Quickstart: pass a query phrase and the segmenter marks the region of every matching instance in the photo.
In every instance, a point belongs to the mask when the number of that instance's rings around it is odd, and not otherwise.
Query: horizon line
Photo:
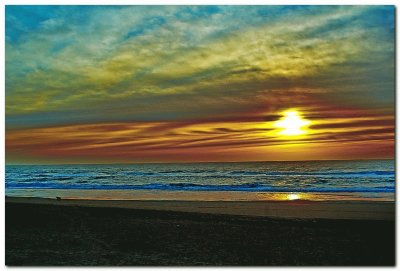
[[[325,161],[323,162],[330,161],[366,161],[387,160],[391,160],[395,161],[395,157],[393,158],[373,158],[351,159],[322,159],[300,160],[268,160],[246,161],[209,161],[187,162],[135,162],[129,163],[131,162],[119,163],[62,163],[44,164],[14,163],[5,163],[5,166],[41,166],[64,165],[125,165],[148,164],[195,164],[218,163],[252,163],[275,162],[320,162]]]

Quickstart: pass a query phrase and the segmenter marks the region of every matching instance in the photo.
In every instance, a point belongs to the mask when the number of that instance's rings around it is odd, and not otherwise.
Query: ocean
[[[280,162],[245,162],[223,163],[135,164],[61,165],[6,165],[5,191],[7,196],[38,197],[91,198],[114,199],[154,199],[224,200],[306,199],[313,200],[376,200],[395,201],[395,160],[360,160],[358,161],[318,161]]]

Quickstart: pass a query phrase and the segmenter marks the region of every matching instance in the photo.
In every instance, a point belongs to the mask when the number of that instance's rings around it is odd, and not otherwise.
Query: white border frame
[[[0,21],[1,49],[2,65],[0,65],[1,81],[0,109],[3,116],[0,121],[1,125],[1,134],[3,143],[0,148],[1,154],[0,158],[1,163],[0,176],[3,181],[0,190],[1,203],[0,210],[0,225],[2,245],[0,254],[0,268],[5,270],[5,240],[5,203],[4,205],[5,194],[4,188],[5,176],[5,82],[5,5],[396,5],[400,2],[396,0],[338,0],[334,1],[330,0],[310,0],[306,1],[302,0],[281,0],[277,1],[265,0],[174,0],[165,1],[159,0],[143,0],[139,1],[125,0],[29,0],[5,0],[1,2]],[[396,223],[396,260],[399,260],[399,248],[397,247],[398,235],[398,223]],[[265,267],[269,270],[285,270],[292,269],[291,267]],[[396,174],[399,168],[397,158],[397,147],[398,139],[396,134]],[[397,31],[399,24],[396,15],[396,52],[398,48],[397,35]],[[352,270],[353,268],[334,267],[330,270]],[[400,124],[398,111],[396,109],[396,127]],[[94,268],[105,270],[114,270],[117,268],[108,267],[106,268]],[[24,270],[32,268],[26,267],[18,268],[14,267],[13,269]],[[303,269],[308,269],[319,270],[325,268],[316,268],[304,267]],[[82,270],[93,270],[93,268],[86,267],[78,269]],[[396,94],[396,108],[400,99]],[[145,268],[148,270],[158,270],[162,268]],[[369,268],[367,269],[379,270],[387,268]],[[238,268],[241,270],[249,270],[254,268]],[[399,58],[397,52],[396,54],[396,66]],[[398,193],[396,193],[396,204],[399,199]],[[396,207],[396,219],[398,216],[399,211]],[[398,77],[398,70],[396,69],[396,82]],[[72,267],[62,267],[60,269],[69,269]],[[178,268],[182,270],[192,269],[190,268]],[[57,268],[47,268],[45,269],[52,270]],[[396,83],[396,93],[397,95],[397,81]],[[134,267],[139,269],[141,267]]]

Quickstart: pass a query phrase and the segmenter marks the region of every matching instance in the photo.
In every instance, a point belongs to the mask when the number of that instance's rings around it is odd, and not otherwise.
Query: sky
[[[300,160],[339,159],[394,159],[395,62],[394,6],[6,6],[5,23],[6,66],[5,85],[6,163],[23,164],[64,163],[113,163]],[[288,136],[280,126],[288,112],[293,112],[303,121],[302,134]]]

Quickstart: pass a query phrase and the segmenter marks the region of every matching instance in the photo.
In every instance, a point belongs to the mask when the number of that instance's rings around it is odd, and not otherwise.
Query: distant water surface
[[[150,195],[152,199],[164,199],[165,195],[173,195],[168,198],[178,198],[184,195],[194,195],[186,198],[202,199],[202,195],[208,199],[212,195],[220,195],[213,199],[238,197],[244,200],[257,199],[265,199],[259,195],[282,195],[297,194],[304,198],[315,198],[336,199],[342,197],[349,199],[359,199],[394,200],[395,184],[395,165],[393,160],[364,160],[360,161],[324,161],[217,163],[163,164],[79,165],[6,165],[6,195],[13,196],[41,196],[45,197],[64,196],[72,198],[83,198],[87,197],[116,199],[133,197],[137,198],[143,195]],[[307,195],[318,195],[313,197]]]

